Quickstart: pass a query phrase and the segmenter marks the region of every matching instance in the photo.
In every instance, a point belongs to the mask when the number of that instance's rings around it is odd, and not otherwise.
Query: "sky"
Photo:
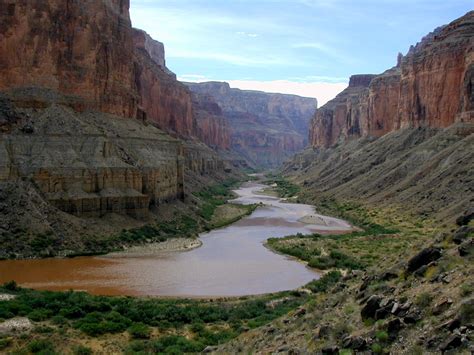
[[[380,73],[396,64],[396,57],[399,52],[404,54],[426,34],[442,24],[446,24],[474,9],[474,0],[252,0],[131,0],[131,17],[133,26],[145,30],[154,38],[165,44],[167,66],[183,81],[228,81],[232,87],[296,94],[302,96],[317,97],[319,107],[347,86],[350,75],[365,73]]]

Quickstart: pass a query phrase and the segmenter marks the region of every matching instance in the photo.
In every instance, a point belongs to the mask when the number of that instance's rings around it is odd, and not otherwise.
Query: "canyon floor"
[[[269,353],[276,352],[337,354],[370,351],[374,353],[427,354],[445,352],[468,354],[472,351],[472,326],[474,314],[472,275],[474,271],[472,237],[474,227],[471,215],[461,215],[456,224],[442,226],[434,221],[402,214],[394,208],[370,208],[358,204],[333,202],[319,207],[332,214],[346,218],[361,229],[344,235],[296,235],[281,239],[270,238],[266,246],[277,252],[290,255],[323,272],[324,276],[297,290],[267,295],[203,300],[185,300],[91,296],[84,293],[61,293],[20,289],[13,283],[5,284],[1,291],[5,298],[0,303],[0,316],[25,325],[19,333],[3,335],[0,343],[5,351],[21,352],[48,351],[52,353],[151,353],[162,352]],[[275,183],[274,190],[291,201],[301,199],[302,188],[274,175],[269,182]]]

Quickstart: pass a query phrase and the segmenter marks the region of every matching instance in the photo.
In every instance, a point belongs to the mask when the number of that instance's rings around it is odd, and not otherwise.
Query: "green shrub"
[[[50,340],[42,339],[38,339],[40,340],[35,340],[31,341],[28,345],[28,349],[31,353],[38,354],[36,353],[47,354],[53,354],[55,353],[53,344]]]
[[[474,285],[471,283],[465,283],[460,286],[460,292],[462,297],[466,297],[472,294],[474,290]]]
[[[373,353],[378,354],[382,354],[383,352],[383,348],[380,344],[376,343],[374,343],[373,345],[372,343],[371,349]]]
[[[387,342],[389,340],[389,336],[388,336],[387,332],[383,331],[378,331],[376,334],[376,339],[381,342]]]
[[[324,270],[335,267],[336,266],[336,262],[331,258],[327,256],[323,256],[321,257],[317,257],[313,258],[309,261],[308,266],[322,270]]]
[[[156,353],[192,353],[201,352],[205,347],[202,343],[198,341],[190,340],[182,336],[173,335],[171,336],[166,336],[152,342],[151,345],[152,351]]]
[[[3,350],[9,347],[12,343],[12,339],[10,338],[4,338],[0,339],[0,350]]]
[[[7,282],[3,284],[3,288],[6,290],[11,291],[17,291],[19,289],[17,283],[13,280],[8,282]]]
[[[93,353],[93,351],[89,348],[82,345],[78,345],[74,347],[73,348],[73,354],[76,355],[92,355]]]
[[[59,315],[57,315],[53,317],[52,316],[51,320],[53,324],[58,325],[64,325],[68,323],[67,319],[63,316]]]
[[[461,319],[462,324],[469,324],[473,322],[474,322],[474,304],[471,302],[466,302],[461,305],[459,312]]]
[[[342,276],[340,272],[338,271],[331,271],[321,277],[320,279],[312,281],[305,286],[311,290],[311,291],[315,293],[322,292],[326,292],[331,287],[335,285],[339,280]]]
[[[311,267],[319,269],[324,270],[332,268],[353,269],[362,269],[363,265],[359,262],[353,258],[341,252],[336,250],[332,250],[328,256],[324,256],[311,258],[308,264]]]
[[[414,303],[422,309],[427,308],[431,303],[433,299],[433,296],[430,294],[425,292],[418,295]]]
[[[38,309],[34,310],[28,314],[28,318],[32,320],[33,321],[44,321],[50,318],[52,314],[53,313],[49,310],[45,309]]]
[[[151,332],[151,328],[145,324],[141,323],[134,323],[127,330],[131,337],[137,339],[146,339],[150,338]]]

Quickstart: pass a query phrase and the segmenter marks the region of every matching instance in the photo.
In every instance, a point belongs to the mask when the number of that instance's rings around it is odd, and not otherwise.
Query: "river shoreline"
[[[28,288],[59,290],[80,290],[99,295],[119,295],[201,299],[258,295],[296,289],[319,277],[321,273],[298,260],[274,252],[264,246],[266,240],[272,237],[281,238],[292,234],[337,233],[352,230],[352,226],[347,222],[331,217],[318,215],[311,205],[289,203],[278,197],[259,194],[269,186],[254,182],[247,182],[235,191],[237,197],[218,207],[216,225],[238,216],[238,221],[200,234],[198,238],[172,238],[163,242],[132,246],[120,251],[98,256],[86,256],[74,258],[6,261],[0,263],[0,282],[14,279],[21,285]]]

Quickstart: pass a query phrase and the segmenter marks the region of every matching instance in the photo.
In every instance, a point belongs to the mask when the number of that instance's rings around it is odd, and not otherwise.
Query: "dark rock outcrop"
[[[421,267],[430,263],[440,258],[442,254],[439,248],[430,247],[425,249],[424,249],[408,261],[407,271],[411,273],[416,271]]]
[[[464,241],[469,237],[474,235],[474,227],[472,227],[464,225],[457,230],[456,231],[453,236],[452,241],[457,244],[461,244]]]

